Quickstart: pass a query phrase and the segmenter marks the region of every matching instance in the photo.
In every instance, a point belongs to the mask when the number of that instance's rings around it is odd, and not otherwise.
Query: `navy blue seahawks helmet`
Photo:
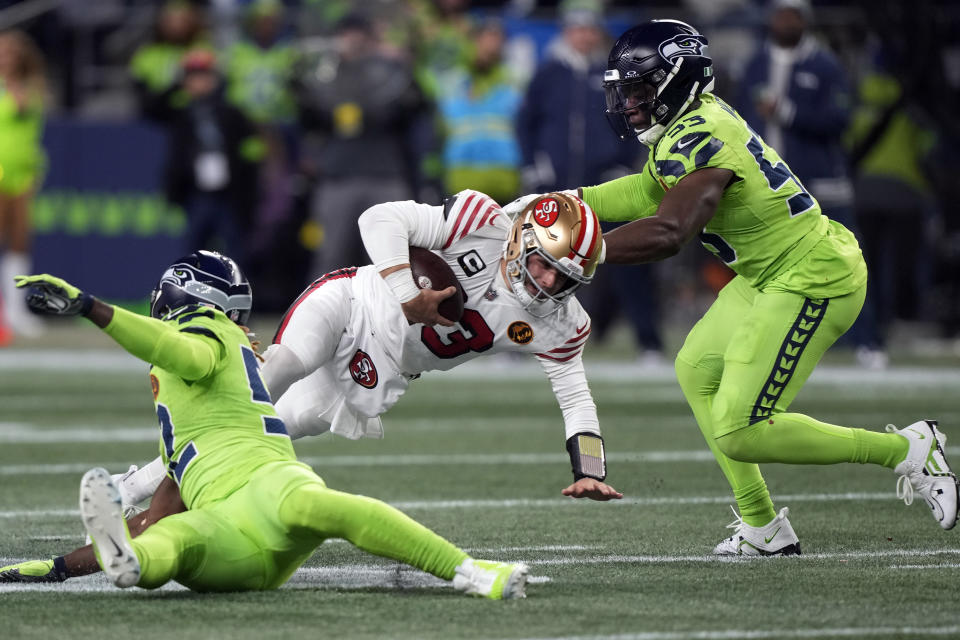
[[[248,320],[252,304],[252,290],[236,262],[221,253],[204,250],[199,250],[177,260],[166,269],[151,295],[150,316],[161,319],[172,311],[187,305],[201,305],[212,306],[222,311],[235,323],[244,325]]]
[[[631,28],[621,35],[610,52],[603,84],[606,96],[606,115],[615,132],[622,138],[635,134],[644,144],[652,145],[662,136],[667,127],[690,106],[700,93],[712,91],[713,85],[712,59],[707,54],[707,39],[691,26],[677,20],[654,20]],[[638,128],[631,124],[626,113],[638,108],[649,114],[649,126]]]

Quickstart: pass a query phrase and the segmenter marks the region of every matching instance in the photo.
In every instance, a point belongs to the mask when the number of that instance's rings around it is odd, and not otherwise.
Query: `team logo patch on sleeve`
[[[517,344],[524,345],[530,343],[534,336],[534,332],[531,326],[527,323],[523,321],[515,321],[509,325],[507,332],[509,339]]]
[[[349,367],[352,378],[359,384],[364,387],[370,389],[374,388],[378,382],[378,374],[375,366],[369,355],[363,351],[358,349],[351,361]]]
[[[554,198],[547,198],[540,201],[536,206],[534,210],[534,219],[540,226],[549,227],[555,223],[559,214],[559,204]]]

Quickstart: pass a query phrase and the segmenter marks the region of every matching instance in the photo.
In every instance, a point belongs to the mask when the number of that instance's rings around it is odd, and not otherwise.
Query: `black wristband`
[[[90,312],[96,299],[90,294],[83,292],[81,292],[80,298],[81,302],[80,311],[80,315],[86,317]]]
[[[575,481],[587,477],[603,481],[606,476],[606,471],[604,445],[602,437],[596,434],[588,432],[580,432],[567,439],[566,448],[570,456],[573,474]]]

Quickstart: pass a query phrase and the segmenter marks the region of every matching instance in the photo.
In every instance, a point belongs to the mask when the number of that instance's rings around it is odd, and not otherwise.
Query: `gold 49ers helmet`
[[[578,197],[565,193],[556,192],[546,194],[531,201],[515,220],[507,240],[505,254],[507,277],[513,291],[527,310],[537,317],[549,315],[561,307],[580,286],[591,281],[599,261],[602,249],[602,234],[598,220],[591,208]],[[530,255],[535,253],[539,255],[565,279],[559,289],[551,293],[543,289],[529,271],[527,262]],[[527,283],[533,284],[534,293],[528,289]]]

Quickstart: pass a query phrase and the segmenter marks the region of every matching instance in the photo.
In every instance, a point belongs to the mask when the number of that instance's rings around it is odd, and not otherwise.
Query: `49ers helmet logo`
[[[549,227],[555,223],[559,214],[559,203],[553,198],[545,198],[535,205],[533,218],[540,226]]]
[[[535,335],[532,328],[528,323],[521,321],[515,321],[509,325],[507,332],[510,340],[518,344],[523,345],[530,343]]]
[[[357,383],[366,388],[371,389],[377,385],[378,381],[378,376],[376,368],[369,355],[361,350],[357,350],[351,361],[349,368],[352,377]]]

